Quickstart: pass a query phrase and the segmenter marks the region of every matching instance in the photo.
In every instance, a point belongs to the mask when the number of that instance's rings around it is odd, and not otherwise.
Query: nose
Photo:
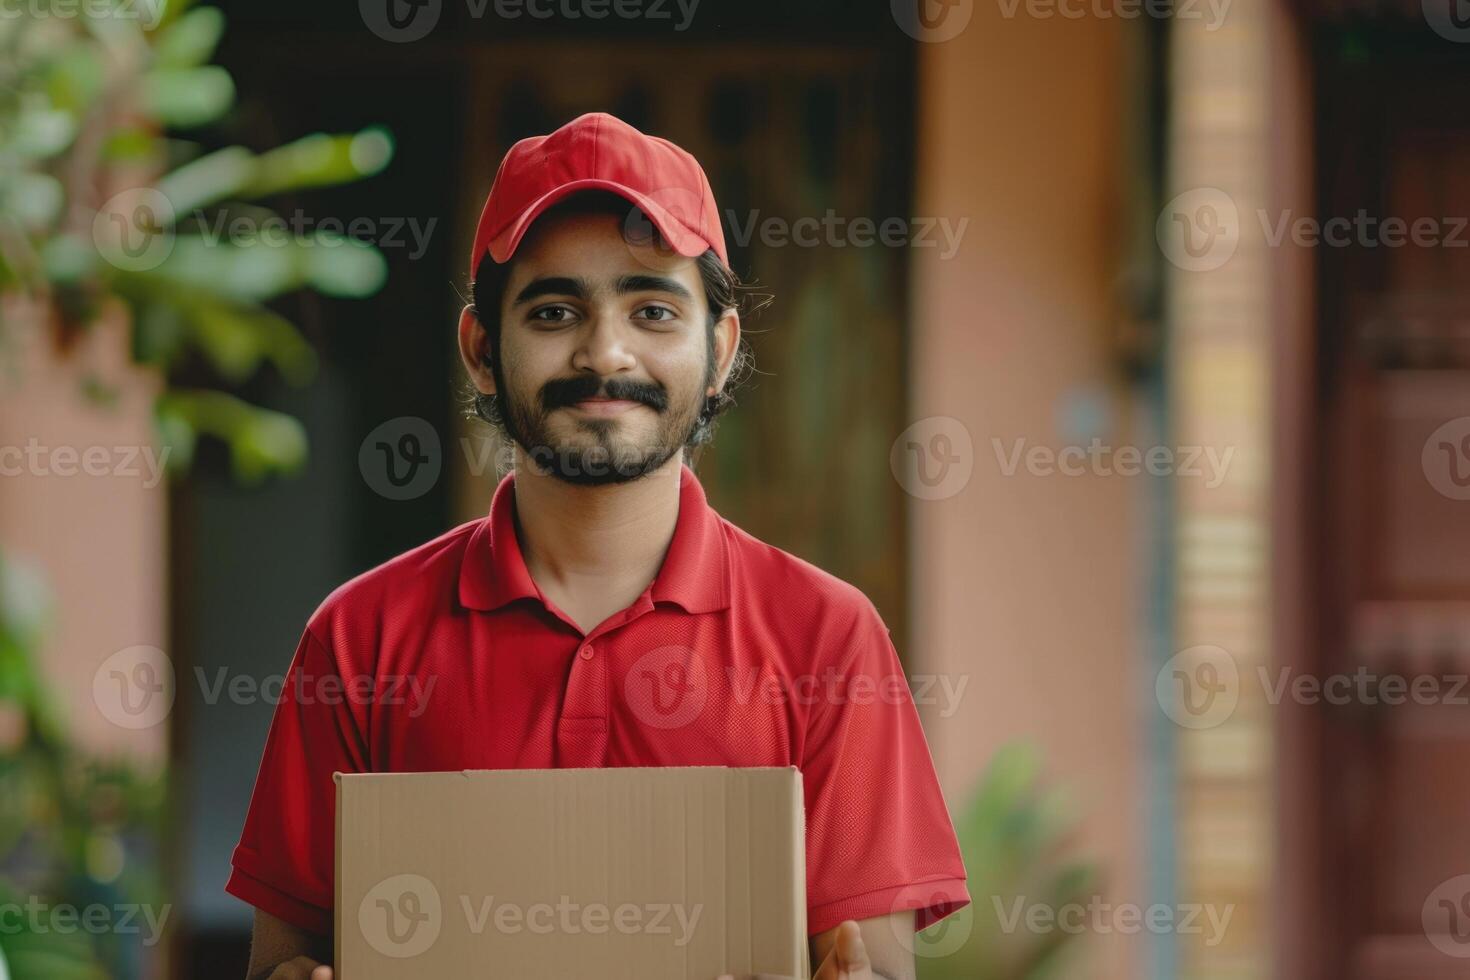
[[[605,377],[631,371],[637,366],[637,359],[629,345],[631,328],[617,315],[605,312],[592,312],[579,333],[577,346],[573,353],[572,366],[579,371],[589,371]]]

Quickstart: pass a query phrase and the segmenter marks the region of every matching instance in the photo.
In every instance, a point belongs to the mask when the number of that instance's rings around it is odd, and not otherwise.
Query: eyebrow
[[[536,277],[516,294],[512,306],[519,306],[541,297],[549,295],[571,296],[583,300],[592,292],[588,282],[580,277],[557,277]],[[640,292],[665,292],[685,300],[692,300],[693,296],[687,288],[676,280],[667,277],[648,275],[621,276],[614,285],[619,295]]]

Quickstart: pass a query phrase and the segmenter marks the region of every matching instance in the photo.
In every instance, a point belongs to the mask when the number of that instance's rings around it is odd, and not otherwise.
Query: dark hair
[[[734,309],[742,314],[752,314],[771,302],[769,296],[747,294],[748,288],[711,248],[695,259],[708,306],[707,339],[709,360],[713,372],[715,324],[726,311]],[[504,264],[495,262],[487,252],[478,263],[471,286],[471,310],[486,331],[488,351],[486,362],[494,374],[498,391],[505,389],[498,356],[500,337],[500,306],[514,259]],[[708,397],[687,445],[694,448],[711,440],[718,417],[736,402],[730,392],[743,381],[752,368],[752,356],[746,339],[741,336],[726,387]],[[622,197],[611,192],[594,190],[575,193],[545,212],[542,217],[557,214],[611,214],[625,219],[627,228],[633,228],[641,212]],[[505,428],[498,394],[484,394],[470,386],[471,414],[497,428]],[[655,226],[649,224],[656,240],[663,241]],[[747,297],[755,301],[745,304]]]

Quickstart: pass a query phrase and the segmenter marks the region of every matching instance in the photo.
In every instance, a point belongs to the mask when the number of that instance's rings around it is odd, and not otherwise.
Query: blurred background
[[[280,683],[307,615],[341,581],[486,510],[498,471],[483,429],[466,422],[452,329],[467,287],[463,258],[499,159],[514,141],[599,109],[682,144],[704,163],[723,211],[733,267],[775,301],[746,325],[758,370],[697,467],[715,507],[738,525],[861,586],[884,614],[904,662],[967,859],[975,905],[924,936],[918,957],[924,978],[1442,978],[1470,976],[1470,64],[1470,5],[1460,0],[920,0],[785,3],[727,0],[366,0],[357,3],[16,0],[0,8],[0,977],[19,979],[244,977],[251,910],[222,891]]]

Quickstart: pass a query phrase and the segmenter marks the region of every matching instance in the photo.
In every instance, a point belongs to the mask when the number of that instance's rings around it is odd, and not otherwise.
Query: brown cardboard
[[[739,769],[696,767],[338,774],[335,927],[337,976],[345,980],[403,980],[438,977],[526,980],[713,980],[722,973],[808,976],[802,780],[796,768]]]

